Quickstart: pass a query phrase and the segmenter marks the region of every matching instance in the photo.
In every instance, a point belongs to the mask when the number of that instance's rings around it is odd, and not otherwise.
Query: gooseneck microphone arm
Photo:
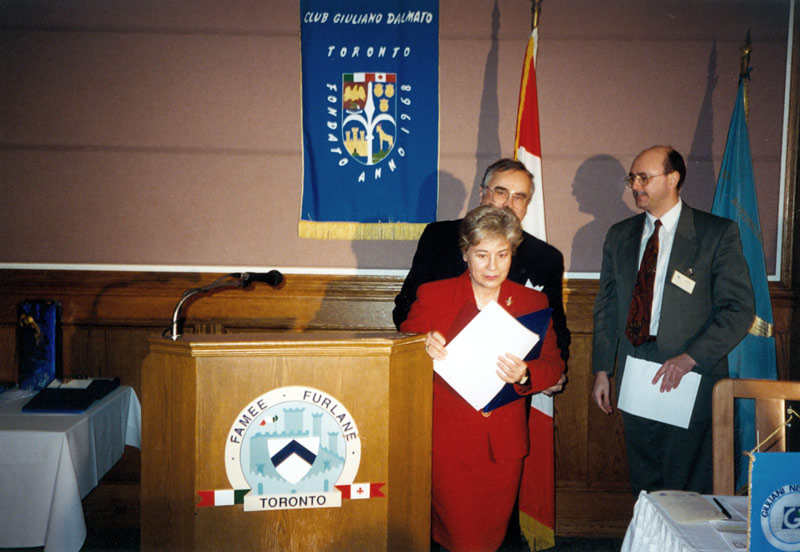
[[[265,274],[251,273],[246,272],[228,274],[219,278],[210,284],[201,287],[189,289],[183,293],[176,306],[173,313],[171,326],[167,336],[167,329],[164,330],[163,337],[173,340],[177,340],[181,335],[179,325],[179,319],[182,308],[186,301],[196,294],[208,292],[216,289],[232,287],[241,288],[247,287],[253,282],[257,281],[264,282],[273,287],[280,287],[283,283],[283,276],[278,270],[272,270]]]

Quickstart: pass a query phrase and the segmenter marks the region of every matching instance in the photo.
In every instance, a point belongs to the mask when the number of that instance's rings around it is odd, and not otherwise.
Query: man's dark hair
[[[679,174],[679,181],[677,185],[677,188],[679,192],[685,180],[686,170],[686,166],[682,155],[669,145],[667,148],[667,154],[665,159],[664,170],[666,175],[676,170]]]
[[[521,171],[526,173],[531,183],[531,189],[530,194],[533,195],[535,187],[532,174],[528,170],[522,162],[508,158],[502,158],[488,166],[485,171],[481,185],[481,188],[487,188],[488,184],[497,173],[511,171]]]

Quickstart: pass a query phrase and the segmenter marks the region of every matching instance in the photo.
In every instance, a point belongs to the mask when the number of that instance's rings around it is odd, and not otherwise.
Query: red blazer
[[[434,373],[433,422],[433,454],[482,461],[494,458],[521,458],[528,453],[528,439],[526,401],[518,400],[496,409],[486,416],[472,407],[451,388],[439,375]],[[466,271],[461,277],[427,283],[420,287],[407,319],[402,323],[400,329],[405,332],[424,333],[435,330],[441,333],[449,343],[478,312],[469,275]],[[550,323],[539,358],[528,363],[529,379],[525,385],[515,385],[519,394],[531,394],[548,388],[556,384],[564,370],[564,364],[556,344],[556,336]],[[498,303],[512,315],[516,317],[549,307],[544,294],[507,280],[501,286]]]

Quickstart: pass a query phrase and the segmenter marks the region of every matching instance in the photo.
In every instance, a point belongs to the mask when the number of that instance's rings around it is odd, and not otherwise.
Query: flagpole
[[[538,21],[541,8],[541,4],[543,0],[532,0],[532,6],[531,10],[532,14],[531,25],[531,30],[532,30],[538,27]]]
[[[555,547],[555,480],[553,406],[553,398],[539,393],[531,397],[528,421],[530,451],[524,460],[518,499],[519,509],[518,515],[520,531],[531,551],[547,550]],[[522,75],[514,150],[515,158],[523,162],[533,178],[533,197],[522,226],[525,230],[541,240],[546,240],[539,125],[536,73],[536,60],[538,48],[538,28],[542,0],[531,0],[531,28]]]
[[[752,49],[750,30],[748,30],[744,43],[740,49],[741,57],[740,74],[740,78],[744,79],[743,84],[743,97],[745,121],[749,123],[749,82],[750,78],[749,74],[750,70],[749,66],[750,62],[750,56]]]

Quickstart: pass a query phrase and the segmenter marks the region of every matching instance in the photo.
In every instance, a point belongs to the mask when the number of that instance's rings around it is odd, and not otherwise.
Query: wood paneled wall
[[[170,324],[173,310],[182,291],[210,283],[220,275],[189,273],[0,270],[0,380],[15,379],[15,305],[24,299],[43,298],[60,300],[63,307],[64,375],[115,376],[134,388],[143,404],[148,400],[141,393],[140,367],[148,351],[147,337],[164,331]],[[621,536],[630,518],[634,499],[628,488],[621,418],[617,413],[606,417],[590,401],[592,379],[590,371],[593,299],[598,286],[595,280],[567,280],[564,292],[568,323],[573,335],[567,387],[555,398],[557,534]],[[394,298],[403,280],[395,277],[287,275],[283,288],[273,289],[264,284],[200,295],[184,307],[185,333],[210,333],[260,331],[315,331],[344,329],[394,331],[391,316]],[[125,460],[84,503],[89,522],[121,525],[138,523],[138,452],[129,452]],[[780,377],[786,380],[789,374],[790,340],[793,307],[798,302],[789,290],[774,282],[771,289],[777,338]],[[111,504],[126,504],[125,509],[110,517]]]

